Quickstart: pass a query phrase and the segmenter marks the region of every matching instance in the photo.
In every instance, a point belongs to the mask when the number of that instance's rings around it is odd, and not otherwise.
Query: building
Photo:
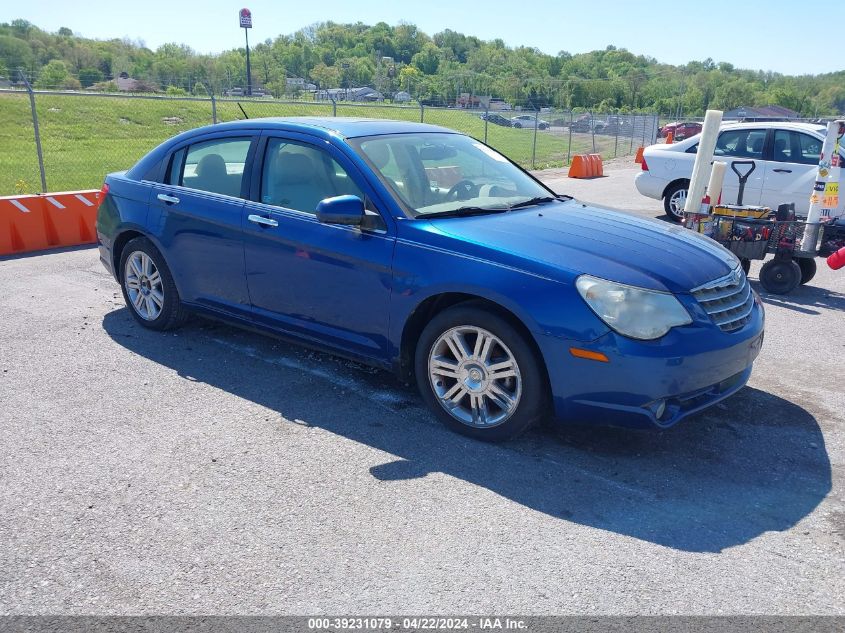
[[[115,82],[119,91],[134,91],[137,86],[137,80],[130,77],[126,71],[120,72],[118,76],[115,80]]]
[[[741,106],[723,113],[723,120],[761,121],[774,120],[783,120],[799,118],[800,114],[788,108],[776,105],[766,105],[768,106],[753,107]]]
[[[361,87],[357,88],[333,88],[321,90],[315,92],[315,100],[321,100],[344,101],[370,102],[383,101],[384,97],[382,93],[370,87]]]
[[[406,103],[411,101],[411,96],[408,92],[404,91],[399,91],[393,96],[393,101],[397,103]]]

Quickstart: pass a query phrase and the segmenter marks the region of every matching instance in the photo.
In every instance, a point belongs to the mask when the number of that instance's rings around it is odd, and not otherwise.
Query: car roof
[[[747,122],[743,123],[723,122],[722,127],[733,129],[749,129],[772,128],[819,132],[825,130],[825,126],[819,124],[791,121],[758,121],[756,122]]]
[[[204,128],[206,130],[222,131],[228,129],[259,129],[309,132],[320,136],[331,135],[352,138],[387,134],[433,132],[448,133],[458,133],[447,128],[428,124],[405,121],[350,117],[279,117],[257,118],[227,122]]]

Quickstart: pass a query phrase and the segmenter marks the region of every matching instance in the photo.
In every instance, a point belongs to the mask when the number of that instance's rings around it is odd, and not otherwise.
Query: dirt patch
[[[163,117],[161,121],[167,125],[178,125],[183,123],[183,119],[179,117]]]

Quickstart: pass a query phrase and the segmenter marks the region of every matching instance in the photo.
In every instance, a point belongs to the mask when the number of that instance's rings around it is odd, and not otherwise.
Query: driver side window
[[[268,141],[264,159],[261,183],[261,203],[314,214],[320,201],[327,198],[342,195],[355,195],[364,201],[364,195],[343,167],[326,152],[313,146],[278,138],[273,138]]]

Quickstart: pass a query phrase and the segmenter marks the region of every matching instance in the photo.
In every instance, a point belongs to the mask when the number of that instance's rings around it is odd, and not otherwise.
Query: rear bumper
[[[762,308],[755,304],[751,321],[738,332],[724,333],[715,326],[691,326],[675,329],[658,341],[646,342],[636,341],[611,332],[588,344],[545,337],[541,344],[550,377],[555,415],[558,420],[643,428],[665,428],[732,395],[746,384],[763,341],[764,319]],[[610,359],[607,363],[573,357],[569,351],[570,345],[604,353]]]
[[[670,181],[654,176],[650,171],[642,171],[635,177],[635,186],[641,195],[659,200],[663,198],[663,194]]]

